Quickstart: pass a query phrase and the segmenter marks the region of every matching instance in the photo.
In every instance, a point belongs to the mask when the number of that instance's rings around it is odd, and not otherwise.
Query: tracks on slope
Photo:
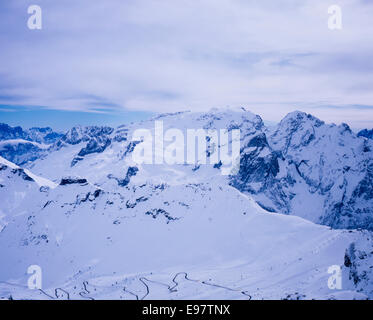
[[[184,279],[191,282],[198,283],[204,285],[218,288],[230,291],[239,293],[247,297],[248,297],[251,301],[252,297],[247,291],[243,291],[239,289],[236,289],[221,285],[207,282],[207,281],[196,280],[189,278],[188,273],[183,271],[176,273],[172,280],[175,285],[171,286],[169,284],[154,280],[149,279],[145,277],[140,277],[139,280],[144,286],[146,290],[146,292],[141,298],[136,294],[130,291],[124,286],[123,291],[128,293],[134,296],[138,300],[143,300],[150,294],[150,290],[149,286],[146,282],[154,283],[166,287],[170,293],[178,292],[176,288],[179,286],[179,281],[176,280],[179,275],[184,275]]]

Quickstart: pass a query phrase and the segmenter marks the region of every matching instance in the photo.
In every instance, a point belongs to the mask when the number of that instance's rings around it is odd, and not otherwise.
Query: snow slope
[[[271,131],[266,128],[261,118],[245,110],[214,110],[206,113],[194,113],[188,112],[162,115],[150,120],[119,127],[115,130],[107,127],[72,128],[48,155],[28,164],[27,167],[39,175],[57,181],[65,174],[82,175],[94,183],[108,183],[108,176],[123,179],[129,166],[134,166],[132,159],[133,149],[141,147],[140,141],[131,141],[135,129],[148,129],[154,133],[154,121],[163,121],[164,132],[172,128],[180,129],[186,134],[186,129],[201,128],[206,130],[223,129],[239,129],[241,133],[241,154],[239,172],[231,176],[229,183],[242,192],[249,194],[264,208],[269,211],[300,216],[308,220],[338,228],[354,229],[359,228],[373,230],[373,195],[371,185],[373,181],[373,141],[357,136],[344,124],[339,126],[326,124],[313,116],[300,112],[290,113]],[[157,175],[166,179],[176,179],[173,173],[175,170],[191,177],[197,177],[197,181],[204,181],[220,173],[213,164],[209,166],[197,164],[193,166],[187,164],[180,166],[142,166],[143,176],[146,170],[149,176]]]
[[[349,278],[350,268],[344,268],[344,289],[336,292],[328,288],[328,267],[334,265],[343,266],[346,252],[353,243],[364,240],[365,235],[358,231],[332,230],[324,226],[317,225],[297,217],[269,213],[259,207],[254,200],[235,189],[216,180],[208,183],[145,183],[139,184],[131,182],[125,186],[113,188],[109,191],[91,184],[84,178],[66,177],[56,188],[49,190],[48,198],[42,198],[39,205],[29,206],[27,214],[17,215],[0,234],[0,246],[2,253],[0,297],[47,299],[53,298],[70,299],[92,298],[139,299],[193,299],[262,299],[360,298],[372,297],[372,284],[369,278],[361,293],[357,292],[355,285]],[[26,269],[33,264],[41,265],[43,272],[43,291],[26,289],[27,278]]]
[[[0,197],[1,201],[0,210],[0,230],[2,230],[13,217],[17,215],[26,213],[29,206],[37,205],[40,201],[40,199],[46,198],[49,188],[55,187],[55,184],[48,180],[37,176],[33,174],[26,169],[23,169],[1,157],[0,158]]]
[[[366,230],[344,230],[361,224],[370,229],[371,203],[369,187],[361,188],[370,181],[371,145],[367,139],[357,137],[345,126],[327,125],[312,116],[301,113],[290,114],[270,133],[259,117],[247,111],[214,110],[208,113],[179,113],[162,115],[150,120],[119,127],[114,130],[108,127],[74,127],[49,149],[47,155],[28,164],[25,170],[1,159],[0,182],[4,187],[0,188],[2,202],[0,208],[6,215],[6,227],[0,231],[0,250],[3,258],[0,267],[0,298],[63,299],[311,299],[364,299],[373,297],[373,244],[371,232]],[[145,142],[131,140],[135,129],[154,130],[154,120],[163,121],[164,129],[177,128],[184,131],[192,128],[241,130],[241,157],[238,175],[223,176],[217,163],[168,165],[139,165],[132,160],[132,153]],[[43,290],[27,289],[27,267],[36,264],[42,267],[43,273]],[[343,279],[341,291],[328,288],[328,268],[333,265],[341,266]],[[343,201],[339,212],[334,209],[341,196]],[[314,223],[330,224],[338,230]],[[349,208],[351,215],[343,213]]]
[[[50,128],[40,128],[34,127],[24,131],[21,127],[12,127],[6,124],[0,123],[0,155],[17,164],[22,165],[30,161],[34,161],[44,155],[50,146],[61,138],[62,134],[55,132]]]

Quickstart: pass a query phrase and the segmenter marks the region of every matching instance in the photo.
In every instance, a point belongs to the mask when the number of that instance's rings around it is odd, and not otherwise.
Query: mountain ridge
[[[46,155],[26,164],[25,169],[11,163],[0,172],[0,196],[8,200],[0,204],[1,225],[0,246],[4,260],[0,274],[0,297],[20,299],[79,299],[89,297],[93,299],[207,299],[373,299],[373,243],[371,231],[356,229],[361,217],[358,212],[350,217],[343,214],[346,209],[370,208],[371,142],[364,138],[359,138],[346,126],[328,125],[311,116],[299,112],[289,115],[276,130],[268,130],[259,116],[243,110],[239,112],[180,113],[162,116],[164,131],[178,127],[183,132],[191,128],[241,130],[240,168],[236,175],[222,176],[218,163],[169,165],[137,164],[131,156],[144,141],[132,141],[132,133],[138,129],[155,130],[154,119],[117,127],[76,128],[46,151]],[[25,288],[27,266],[37,263],[43,270],[43,291],[33,291]],[[334,292],[328,286],[328,269],[331,265],[341,269],[343,288]],[[318,218],[322,212],[330,213],[332,228],[314,223],[324,223]],[[52,186],[40,186],[33,176],[51,180]],[[207,147],[207,158],[223,146]],[[342,197],[345,201],[338,211],[332,210]],[[28,179],[19,175],[21,168]],[[365,216],[371,216],[369,209]]]
[[[22,213],[22,207],[13,209],[14,215],[0,232],[0,246],[4,258],[0,272],[0,297],[18,299],[121,299],[341,299],[365,299],[373,297],[372,271],[368,268],[373,260],[371,236],[369,232],[337,230],[314,224],[302,218],[266,212],[252,198],[217,180],[197,184],[188,181],[163,183],[130,181],[126,186],[98,186],[81,177],[64,177],[56,188],[34,190],[32,195],[33,203],[27,197],[28,210]],[[25,273],[29,265],[36,263],[43,269],[43,290],[31,290],[24,286],[27,281]],[[333,291],[328,287],[328,268],[331,264],[341,267],[343,279],[343,290]],[[167,289],[169,283],[177,286],[177,290]],[[4,171],[0,171],[0,177],[4,177]]]
[[[122,164],[122,160],[130,166],[132,152],[139,143],[131,141],[131,136],[136,128],[152,128],[155,120],[162,120],[165,124],[165,129],[174,127],[184,130],[188,128],[219,129],[239,129],[241,133],[241,155],[239,173],[230,177],[229,183],[241,191],[251,194],[262,207],[269,211],[287,214],[295,214],[317,223],[328,225],[334,228],[365,229],[373,230],[373,198],[369,188],[372,178],[373,161],[372,157],[373,143],[369,140],[359,137],[345,124],[338,125],[328,124],[309,114],[298,111],[290,113],[274,128],[269,131],[260,117],[244,109],[230,110],[213,109],[209,112],[194,113],[190,112],[181,112],[160,115],[149,120],[120,126],[115,129],[107,126],[73,127],[40,154],[30,151],[34,158],[25,165],[31,169],[37,168],[36,173],[56,181],[66,174],[78,175],[80,170],[85,171],[99,161],[104,168],[113,165],[113,172],[108,169],[96,183],[108,183],[108,177],[125,180],[125,168],[123,174],[119,168]],[[61,169],[54,172],[48,169],[58,165]],[[195,166],[197,172],[207,171]],[[83,164],[86,158],[89,164],[87,168]],[[99,158],[107,157],[107,164]],[[310,203],[309,207],[304,207],[303,203]],[[213,176],[218,172],[212,171]]]

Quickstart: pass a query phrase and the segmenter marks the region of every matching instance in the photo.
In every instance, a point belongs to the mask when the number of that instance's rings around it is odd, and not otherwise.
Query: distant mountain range
[[[50,127],[42,128],[36,128],[36,127],[25,130],[18,126],[16,127],[12,127],[6,124],[0,123],[0,155],[9,160],[17,164],[22,165],[30,161],[34,161],[44,154],[45,149],[48,149],[49,146],[59,140],[63,135],[62,133],[54,132]]]
[[[373,298],[373,236],[373,142],[365,132],[356,134],[346,125],[327,124],[313,116],[302,112],[289,113],[276,127],[266,127],[261,117],[243,109],[239,110],[214,110],[204,113],[187,112],[161,115],[149,120],[116,127],[75,127],[63,134],[48,128],[34,128],[27,130],[2,124],[0,128],[0,194],[3,200],[0,206],[0,251],[3,258],[0,280],[18,279],[13,285],[0,284],[0,297],[45,298],[158,298],[296,299]],[[219,169],[222,163],[196,164],[136,164],[131,157],[144,144],[144,140],[132,141],[133,132],[139,128],[154,132],[154,120],[163,121],[164,130],[175,128],[183,131],[201,128],[205,130],[239,129],[241,133],[240,165],[237,173],[223,177]],[[25,282],[27,265],[39,263],[44,270],[46,290],[31,292],[16,286]],[[343,274],[343,290],[331,291],[328,287],[328,268],[331,264],[340,266]],[[208,143],[207,159],[212,159],[213,149]],[[226,147],[222,141],[214,148]]]

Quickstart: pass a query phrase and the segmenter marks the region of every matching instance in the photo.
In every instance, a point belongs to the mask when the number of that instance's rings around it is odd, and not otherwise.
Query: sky
[[[310,113],[327,122],[347,123],[354,128],[373,128],[373,0],[123,0],[7,0],[0,3],[0,122],[23,126],[49,125],[62,129],[77,124],[117,124],[144,119],[155,113],[187,110],[206,111],[218,107],[244,107],[270,122],[278,122],[289,112],[299,110]],[[27,27],[28,7],[36,4],[42,8],[42,30],[31,30]],[[328,7],[337,4],[342,10],[342,30],[328,29]]]

